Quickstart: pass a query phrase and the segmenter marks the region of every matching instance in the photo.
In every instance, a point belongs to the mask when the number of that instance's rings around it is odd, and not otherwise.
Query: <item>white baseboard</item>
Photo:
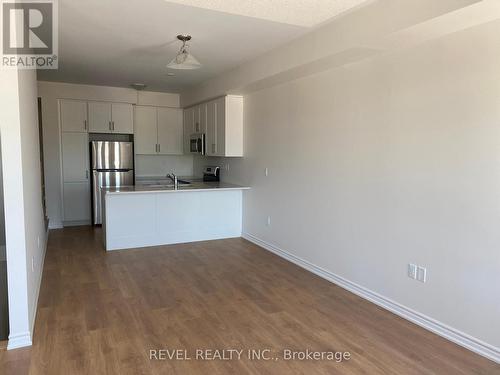
[[[40,267],[40,271],[39,276],[37,282],[37,287],[35,296],[34,301],[34,306],[32,310],[32,314],[33,314],[31,321],[30,331],[34,334],[34,327],[36,318],[38,301],[41,285],[41,283],[43,275],[44,264],[47,248],[50,228],[47,228],[46,235],[43,252]]]
[[[22,333],[13,335],[9,335],[8,341],[7,350],[10,350],[33,345],[32,344],[32,342],[30,332],[26,332]]]
[[[299,266],[343,288],[397,315],[474,352],[500,364],[500,348],[493,346],[445,324],[420,313],[348,280],[277,247],[249,233],[243,233],[242,237],[255,244]]]
[[[63,223],[59,221],[57,221],[49,220],[49,229],[59,229],[63,228]]]

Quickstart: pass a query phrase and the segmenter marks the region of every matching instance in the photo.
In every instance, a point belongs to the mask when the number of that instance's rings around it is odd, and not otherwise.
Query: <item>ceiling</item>
[[[367,0],[240,0],[238,9],[234,7],[235,0],[126,0],[59,0],[59,70],[38,70],[38,76],[40,80],[127,87],[132,83],[145,83],[148,90],[157,91],[177,92],[202,82],[310,31],[312,27]],[[193,38],[190,51],[203,65],[201,69],[184,71],[167,69],[166,65],[179,50],[180,44],[175,38],[177,34],[190,34]],[[168,71],[176,76],[167,76]]]

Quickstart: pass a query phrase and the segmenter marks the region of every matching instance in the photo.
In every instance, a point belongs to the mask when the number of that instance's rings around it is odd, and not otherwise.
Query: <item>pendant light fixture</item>
[[[188,51],[188,47],[187,42],[192,39],[190,35],[178,35],[177,38],[178,40],[182,41],[182,45],[179,51],[176,56],[167,66],[167,68],[174,69],[183,69],[187,70],[192,69],[197,69],[201,67],[200,62],[192,55]]]

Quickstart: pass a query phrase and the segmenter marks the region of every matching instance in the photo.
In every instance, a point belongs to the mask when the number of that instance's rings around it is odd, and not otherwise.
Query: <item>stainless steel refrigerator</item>
[[[133,142],[102,141],[92,141],[91,146],[92,187],[92,191],[93,225],[102,224],[102,187],[116,187],[134,185],[134,172],[133,167],[134,163],[133,152]]]

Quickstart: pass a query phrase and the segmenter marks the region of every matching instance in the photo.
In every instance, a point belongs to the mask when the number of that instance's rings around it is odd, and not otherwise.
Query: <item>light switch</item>
[[[417,280],[423,283],[427,282],[426,281],[426,268],[424,267],[419,266],[417,270]]]
[[[408,277],[413,278],[411,279],[416,279],[417,277],[417,265],[413,264],[408,264]]]

